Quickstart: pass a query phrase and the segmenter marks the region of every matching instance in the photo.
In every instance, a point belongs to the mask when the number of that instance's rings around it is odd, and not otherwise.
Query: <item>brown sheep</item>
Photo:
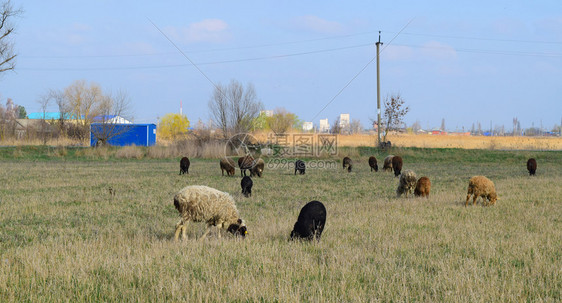
[[[394,155],[389,155],[384,159],[383,170],[386,171],[392,171],[392,160],[394,157]]]
[[[475,204],[478,197],[482,197],[483,201],[482,204],[486,206],[489,205],[494,205],[498,199],[494,184],[493,182],[484,176],[475,176],[470,179],[468,188],[466,201],[464,206],[467,206],[471,195],[473,195],[473,205]],[[487,198],[490,203],[485,203]]]
[[[224,176],[224,172],[226,171],[227,172],[227,176],[234,176],[235,172],[235,165],[234,161],[230,158],[221,158],[220,161],[220,165],[222,176]]]
[[[535,159],[533,158],[529,158],[527,162],[527,168],[529,172],[530,176],[534,176],[537,168],[537,163]]]
[[[257,175],[257,176],[261,178],[265,165],[265,163],[263,159],[260,158],[254,161],[254,165],[250,168],[250,176],[253,177]]]
[[[419,178],[416,185],[414,192],[414,196],[420,197],[418,196],[429,198],[430,191],[431,187],[431,183],[429,178],[425,176],[424,176],[420,178]]]
[[[394,156],[392,159],[392,169],[393,167],[395,177],[398,177],[401,173],[403,162],[402,158],[399,156]]]
[[[371,166],[371,171],[375,170],[375,172],[378,172],[378,167],[376,158],[374,156],[370,156],[372,157],[369,157],[368,161],[370,168]]]
[[[246,155],[248,156],[240,157],[238,160],[238,165],[241,171],[241,177],[246,176],[246,170],[250,169],[255,165],[255,161],[253,157],[250,155]]]

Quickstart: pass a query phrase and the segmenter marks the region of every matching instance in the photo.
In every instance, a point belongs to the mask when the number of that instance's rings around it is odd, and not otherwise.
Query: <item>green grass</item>
[[[110,154],[105,160],[69,149],[63,157],[43,148],[22,147],[20,151],[0,149],[0,301],[121,301],[307,302],[425,301],[466,302],[561,301],[562,279],[562,152],[493,151],[445,149],[396,149],[390,152],[403,157],[404,167],[431,178],[432,187],[430,199],[394,198],[398,180],[390,173],[370,173],[367,157],[373,153],[381,163],[386,153],[366,148],[340,150],[340,156],[353,155],[354,171],[347,174],[339,164],[335,170],[308,170],[305,176],[294,176],[291,170],[266,170],[263,178],[254,178],[253,198],[242,198],[238,170],[235,177],[221,177],[218,160],[193,159],[189,175],[180,176],[178,159],[116,159]],[[175,223],[180,218],[172,203],[172,196],[185,185],[207,185],[232,194],[250,232],[246,240],[238,240],[227,236],[219,239],[213,234],[204,242],[195,239],[204,232],[205,224],[191,223],[187,242],[172,242]],[[287,242],[287,238],[302,206],[310,200],[320,200],[326,205],[328,214],[326,227],[320,243]],[[500,200],[492,207],[464,206],[469,176],[484,174],[495,182]],[[529,177],[525,167],[526,158],[536,157],[539,164],[536,177]],[[114,197],[109,195],[109,186],[117,191]]]

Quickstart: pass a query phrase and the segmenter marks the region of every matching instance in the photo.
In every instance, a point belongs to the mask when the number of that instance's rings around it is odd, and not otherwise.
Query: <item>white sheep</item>
[[[405,170],[400,176],[399,184],[397,190],[396,189],[397,197],[400,197],[403,193],[407,198],[409,194],[411,194],[416,186],[417,180],[416,173],[411,170]]]
[[[177,241],[181,232],[182,239],[186,239],[186,231],[189,221],[198,222],[207,222],[207,229],[200,239],[204,239],[210,231],[211,226],[215,226],[219,229],[218,236],[220,239],[220,228],[225,229],[229,232],[244,237],[247,233],[247,228],[243,221],[240,217],[233,198],[227,193],[205,186],[193,185],[195,186],[188,186],[179,191],[174,197],[174,205],[180,214],[181,218],[176,225],[175,235],[174,239]]]

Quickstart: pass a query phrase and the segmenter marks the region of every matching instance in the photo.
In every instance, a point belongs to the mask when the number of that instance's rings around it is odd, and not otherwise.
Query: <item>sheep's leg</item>
[[[177,241],[184,225],[183,219],[179,219],[181,220],[176,224],[175,236],[174,234],[174,240]]]
[[[474,194],[473,199],[473,205],[475,205],[477,200],[478,196],[477,194]]]
[[[465,206],[467,206],[470,198],[471,194],[467,194],[466,203],[465,201]]]
[[[209,233],[212,226],[213,225],[207,225],[207,228],[205,232],[200,238],[200,240],[201,240],[205,239],[208,233]]]
[[[188,222],[185,222],[182,226],[181,231],[182,229],[181,235],[182,233],[182,240],[185,240],[187,238],[186,233]]]

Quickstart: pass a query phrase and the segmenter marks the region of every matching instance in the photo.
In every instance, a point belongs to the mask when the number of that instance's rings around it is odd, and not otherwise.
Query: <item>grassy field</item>
[[[341,149],[336,169],[308,169],[305,176],[294,176],[292,170],[267,167],[263,178],[254,179],[253,197],[244,199],[240,192],[240,177],[221,177],[218,160],[193,159],[189,175],[179,175],[179,159],[122,159],[78,151],[34,148],[0,148],[0,302],[91,301],[279,302],[366,302],[375,301],[516,302],[561,302],[562,295],[562,152],[549,152],[398,148],[391,153],[404,157],[404,168],[429,177],[433,184],[430,199],[395,198],[398,180],[390,173],[370,173],[366,158],[373,153],[381,163],[386,153],[368,148]],[[202,223],[191,224],[187,241],[176,243],[172,241],[175,223],[180,218],[172,203],[173,194],[185,186],[195,184],[207,185],[232,194],[250,232],[245,240],[213,235],[203,241],[195,240],[206,229]],[[326,227],[320,243],[287,242],[288,236],[302,206],[310,200],[323,201],[328,211]],[[464,206],[469,176],[484,174],[495,182],[500,199],[494,207]],[[526,159],[532,156],[538,160],[537,177],[529,177],[525,167]],[[353,173],[342,171],[339,160],[349,154],[355,162]],[[109,186],[116,190],[116,196],[109,195]]]

